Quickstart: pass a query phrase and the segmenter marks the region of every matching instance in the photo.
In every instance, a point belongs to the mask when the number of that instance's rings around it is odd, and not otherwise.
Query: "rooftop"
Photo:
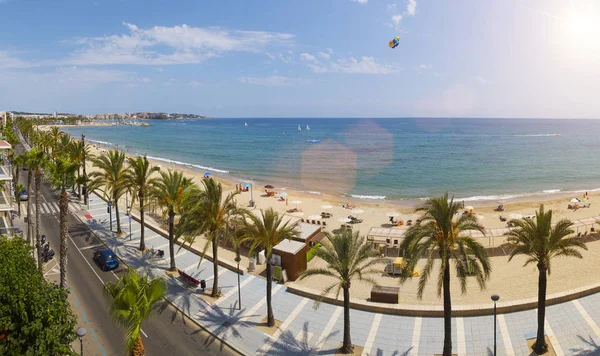
[[[277,252],[282,252],[291,254],[295,255],[296,254],[303,249],[306,245],[306,244],[301,242],[290,240],[285,240],[280,243],[274,247],[274,251]]]
[[[0,140],[0,149],[10,149],[12,148],[11,144],[4,140]]]

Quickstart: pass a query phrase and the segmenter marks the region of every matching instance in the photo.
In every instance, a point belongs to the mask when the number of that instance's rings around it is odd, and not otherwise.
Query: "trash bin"
[[[249,202],[249,206],[252,207],[254,207],[255,203],[253,200],[250,200]]]
[[[258,255],[258,264],[264,264],[266,260],[265,254],[264,250],[262,251],[260,251]]]
[[[255,270],[256,260],[254,257],[251,257],[249,260],[248,272],[253,272]]]
[[[206,282],[205,280],[201,280],[200,282],[200,286],[203,291],[206,289]]]

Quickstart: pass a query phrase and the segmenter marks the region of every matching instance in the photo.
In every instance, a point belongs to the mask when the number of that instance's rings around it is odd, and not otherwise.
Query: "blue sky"
[[[105,0],[50,1],[0,0],[0,110],[17,110],[92,113],[138,111],[190,112],[218,117],[394,117],[417,116],[456,117],[555,117],[600,118],[600,2],[591,0],[420,1],[338,0],[267,1]],[[390,50],[387,42],[396,35],[402,36],[399,47]]]

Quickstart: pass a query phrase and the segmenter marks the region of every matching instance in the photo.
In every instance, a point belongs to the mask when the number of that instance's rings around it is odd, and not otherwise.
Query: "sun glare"
[[[565,34],[567,37],[567,41],[574,47],[584,50],[594,50],[600,48],[600,16],[592,11],[589,12],[579,11],[570,13],[565,19],[564,25]]]

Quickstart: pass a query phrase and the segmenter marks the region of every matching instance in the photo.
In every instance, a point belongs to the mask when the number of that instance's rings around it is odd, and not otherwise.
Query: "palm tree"
[[[28,198],[27,203],[27,238],[29,243],[33,245],[33,240],[31,236],[32,235],[31,220],[31,200],[32,199]],[[33,169],[28,167],[27,176],[27,191],[30,197],[31,195],[31,185],[33,178]],[[30,163],[31,154],[32,150],[22,155],[24,163],[23,164],[29,165]]]
[[[353,348],[350,335],[350,289],[352,280],[356,279],[377,286],[377,281],[369,276],[382,273],[381,269],[376,266],[388,263],[388,258],[378,256],[369,245],[365,243],[365,238],[358,233],[348,229],[343,229],[335,234],[325,232],[326,243],[319,249],[315,250],[315,256],[320,258],[326,262],[327,266],[323,268],[308,269],[300,274],[299,278],[304,279],[313,276],[326,276],[334,278],[335,282],[323,290],[322,297],[335,289],[336,299],[339,295],[339,291],[343,289],[344,305],[344,330],[343,343],[340,353],[353,353]]]
[[[49,164],[49,170],[51,174],[51,178],[54,186],[59,188],[61,192],[59,202],[60,220],[60,287],[65,289],[67,278],[67,256],[68,243],[67,239],[68,235],[67,217],[68,211],[68,198],[66,189],[74,179],[75,172],[77,171],[78,164],[65,157],[59,157]]]
[[[23,184],[17,182],[15,191],[14,194],[16,202],[17,200],[18,210],[18,214],[20,217],[21,213],[21,201],[19,195],[22,190],[23,190],[24,186]]]
[[[26,154],[22,154],[17,156],[12,160],[12,163],[14,171],[13,173],[15,185],[19,183],[19,173],[20,171],[26,163]]]
[[[128,268],[128,270],[116,283],[110,282],[106,283],[105,293],[113,298],[110,308],[110,315],[119,324],[127,328],[127,331],[125,339],[126,349],[129,355],[144,355],[144,348],[140,334],[141,327],[142,323],[150,317],[158,308],[163,297],[167,290],[167,285],[162,277],[149,279],[148,275],[140,275],[134,268]]]
[[[41,274],[42,271],[40,237],[40,220],[41,216],[40,211],[41,182],[41,171],[47,161],[47,156],[44,151],[34,146],[28,153],[28,157],[27,161],[30,171],[34,171],[35,177],[35,194],[36,216],[36,231],[35,235],[38,258],[38,268]]]
[[[194,241],[196,236],[203,234],[206,236],[206,243],[203,249],[203,256],[205,255],[210,245],[212,245],[213,267],[213,286],[211,296],[216,297],[218,293],[218,245],[225,235],[230,221],[242,211],[237,208],[234,198],[239,192],[231,192],[223,200],[222,185],[211,179],[204,179],[203,184],[204,190],[192,190],[184,202],[184,211],[179,226],[180,234],[190,236],[185,240],[191,245]]]
[[[128,160],[129,167],[126,178],[130,187],[137,191],[137,196],[139,200],[139,206],[141,227],[140,250],[144,252],[145,248],[144,237],[145,237],[144,212],[146,202],[145,197],[149,194],[152,187],[153,187],[157,180],[156,178],[152,178],[153,173],[159,171],[159,166],[152,167],[144,154],[143,158],[139,156],[137,158]],[[135,199],[135,195],[132,195],[131,207],[133,206]]]
[[[288,239],[299,236],[298,221],[291,223],[290,220],[283,222],[284,216],[280,216],[277,212],[270,207],[265,211],[261,210],[261,217],[251,214],[246,214],[252,222],[247,224],[244,230],[244,235],[251,243],[249,254],[251,256],[255,252],[261,250],[265,250],[267,283],[266,290],[267,312],[267,326],[271,327],[275,325],[271,299],[272,282],[271,257],[274,247],[281,242]]]
[[[474,275],[481,289],[484,289],[491,272],[491,267],[483,246],[470,237],[460,235],[461,233],[470,230],[475,230],[484,233],[475,216],[470,214],[464,214],[454,221],[454,216],[461,209],[461,204],[449,198],[447,192],[444,196],[427,200],[423,205],[417,208],[415,212],[425,212],[415,225],[408,229],[400,246],[401,250],[408,259],[406,271],[413,271],[419,260],[425,255],[427,260],[418,284],[418,297],[422,298],[425,286],[434,266],[436,257],[440,257],[440,270],[438,276],[438,297],[443,293],[444,309],[444,341],[443,356],[452,356],[451,323],[450,262],[452,257],[456,270],[456,274],[459,279],[462,293],[466,293],[467,275]],[[410,277],[410,273],[405,273],[400,280],[404,282]]]
[[[123,195],[127,188],[127,176],[128,172],[125,166],[125,153],[119,151],[115,149],[110,151],[105,155],[100,156],[93,159],[94,165],[101,170],[89,174],[90,177],[94,178],[94,185],[103,186],[106,193],[112,200],[114,204],[117,222],[117,234],[122,234],[120,222],[118,199]]]
[[[175,215],[181,213],[184,199],[193,185],[191,179],[184,177],[182,172],[176,171],[169,171],[168,173],[160,172],[161,176],[155,183],[151,195],[157,199],[157,204],[165,209],[163,215],[168,215],[169,231],[170,271],[176,271],[174,248],[174,231],[175,223],[174,221]]]
[[[506,247],[512,248],[509,261],[518,255],[527,256],[524,266],[534,262],[539,270],[538,285],[538,325],[536,341],[532,348],[538,355],[546,352],[548,347],[544,338],[544,330],[546,299],[547,277],[551,271],[551,260],[555,257],[561,256],[582,258],[581,254],[577,249],[587,250],[587,247],[582,240],[569,236],[574,232],[571,228],[574,224],[568,219],[561,220],[552,228],[552,209],[546,212],[542,204],[537,212],[535,219],[531,218],[520,219],[510,221],[516,228],[507,233]]]
[[[48,132],[47,130],[47,138],[46,136],[48,148],[52,149],[51,150],[52,156],[55,156],[57,152],[56,151],[60,144],[59,143],[62,137],[67,135],[62,132],[58,130],[60,129],[56,126],[52,126]]]

